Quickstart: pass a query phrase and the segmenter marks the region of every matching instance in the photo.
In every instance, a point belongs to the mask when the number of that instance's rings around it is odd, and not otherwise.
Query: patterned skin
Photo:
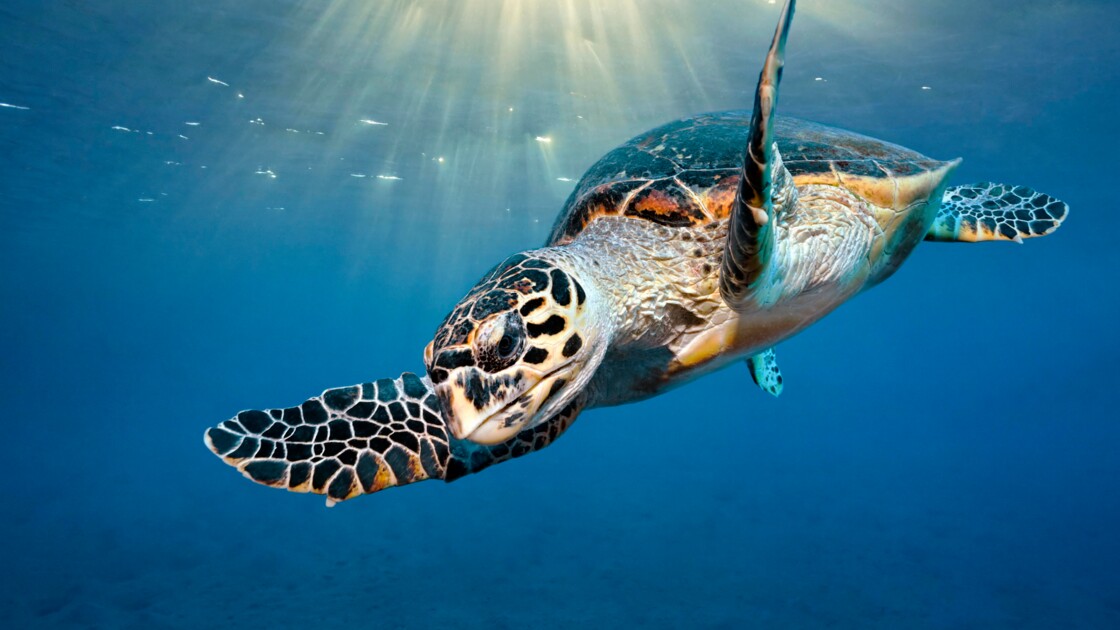
[[[243,412],[206,433],[208,447],[253,480],[270,486],[327,494],[329,503],[424,479],[452,479],[547,446],[566,430],[583,409],[624,403],[652,396],[745,357],[757,385],[776,396],[784,385],[773,348],[863,290],[882,282],[925,240],[1015,240],[1052,233],[1066,216],[1066,204],[1025,188],[990,184],[945,188],[957,161],[942,162],[902,147],[842,130],[774,115],[785,39],[795,7],[788,1],[760,79],[754,110],[705,114],[661,126],[611,151],[586,172],[558,218],[546,247],[513,256],[494,268],[464,297],[443,322],[423,354],[429,378],[412,375],[329,391],[292,409]]]
[[[1004,240],[1022,243],[1023,239],[1044,236],[1056,230],[1068,214],[1068,205],[1054,198],[1022,186],[1012,186],[985,182],[971,185],[954,187],[947,190],[940,209],[925,239],[935,241],[977,242],[995,240]]]
[[[526,427],[545,421],[570,403],[594,371],[606,348],[583,285],[561,267],[531,253],[515,255],[494,268],[449,314],[426,349],[425,362],[452,434],[481,444],[498,444],[511,438]]]
[[[295,407],[262,411],[245,411],[205,432],[206,446],[250,479],[259,483],[296,492],[311,492],[328,495],[328,505],[364,494],[427,479],[452,480],[548,446],[571,424],[579,410],[579,402],[574,400],[556,414],[551,421],[523,431],[501,445],[484,447],[449,436],[429,379],[407,372],[396,378],[329,390]]]

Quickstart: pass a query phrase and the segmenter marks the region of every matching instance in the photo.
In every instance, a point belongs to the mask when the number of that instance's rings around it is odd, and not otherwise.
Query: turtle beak
[[[438,396],[446,423],[453,436],[458,439],[467,439],[487,419],[479,413],[470,402],[466,400],[459,389],[448,387],[437,387],[436,391]]]
[[[512,426],[506,427],[499,422],[484,419],[479,423],[467,434],[466,439],[478,444],[487,445],[495,445],[509,440],[515,437],[523,428],[525,421],[521,421],[513,424]]]
[[[542,410],[546,411],[566,380],[567,369],[556,369],[544,374],[522,367],[493,376],[474,367],[465,367],[457,370],[435,388],[447,426],[454,437],[485,445],[493,445],[513,439],[521,431],[539,423]]]
[[[490,445],[500,443],[513,438],[524,426],[529,419],[527,415],[511,410],[522,401],[521,392],[510,392],[510,397],[492,397],[478,394],[487,386],[481,373],[475,368],[468,368],[463,380],[465,387],[437,386],[436,390],[448,428],[455,438],[469,440],[479,444]],[[458,379],[451,377],[450,382]]]

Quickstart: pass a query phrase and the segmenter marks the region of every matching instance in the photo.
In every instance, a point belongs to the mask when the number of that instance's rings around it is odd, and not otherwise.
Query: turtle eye
[[[519,317],[507,315],[480,330],[481,339],[475,350],[478,366],[488,372],[494,373],[506,369],[515,362],[524,346],[524,325]]]
[[[497,352],[500,357],[507,358],[512,355],[513,351],[515,350],[516,342],[512,335],[507,331],[501,338],[497,346]]]

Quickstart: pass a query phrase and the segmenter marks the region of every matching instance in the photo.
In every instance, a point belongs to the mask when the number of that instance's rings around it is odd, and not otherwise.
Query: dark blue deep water
[[[451,484],[423,483],[326,508],[320,496],[288,494],[249,483],[205,450],[203,430],[245,408],[292,405],[328,388],[422,370],[421,351],[445,313],[483,272],[505,255],[541,245],[574,180],[606,150],[648,127],[701,111],[747,107],[778,9],[764,0],[268,0],[164,2],[6,0],[0,8],[0,345],[3,457],[0,461],[0,628],[567,628],[571,627],[1120,628],[1120,419],[1117,413],[1120,295],[1116,207],[1120,4],[1110,0],[803,0],[791,37],[780,111],[898,142],[939,158],[965,157],[956,183],[989,179],[1029,185],[1068,201],[1072,216],[1056,235],[1024,244],[923,244],[897,275],[779,347],[786,393],[771,400],[738,365],[641,404],[587,412],[554,447]]]

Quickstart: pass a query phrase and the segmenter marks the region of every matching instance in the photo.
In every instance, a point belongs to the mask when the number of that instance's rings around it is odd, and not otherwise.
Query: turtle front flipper
[[[787,0],[757,84],[750,130],[721,266],[720,289],[724,301],[735,310],[742,311],[754,306],[768,307],[776,302],[780,292],[780,279],[773,261],[776,248],[774,223],[782,211],[796,203],[797,193],[791,175],[784,166],[776,143],[775,116],[786,42],[795,7],[795,0]]]
[[[508,442],[485,447],[457,440],[447,430],[429,380],[406,372],[397,378],[328,390],[294,408],[244,411],[206,432],[204,440],[210,450],[257,483],[298,492],[310,492],[327,495],[327,505],[394,486],[432,479],[452,480],[542,448],[554,441],[573,421],[581,406],[574,402],[550,420],[520,434]]]
[[[1026,187],[983,182],[975,184],[948,188],[944,193],[939,211],[924,240],[933,241],[975,242],[1000,240],[1020,242],[1024,239],[1045,236],[1055,231],[1066,218],[1069,208],[1064,202]]]

